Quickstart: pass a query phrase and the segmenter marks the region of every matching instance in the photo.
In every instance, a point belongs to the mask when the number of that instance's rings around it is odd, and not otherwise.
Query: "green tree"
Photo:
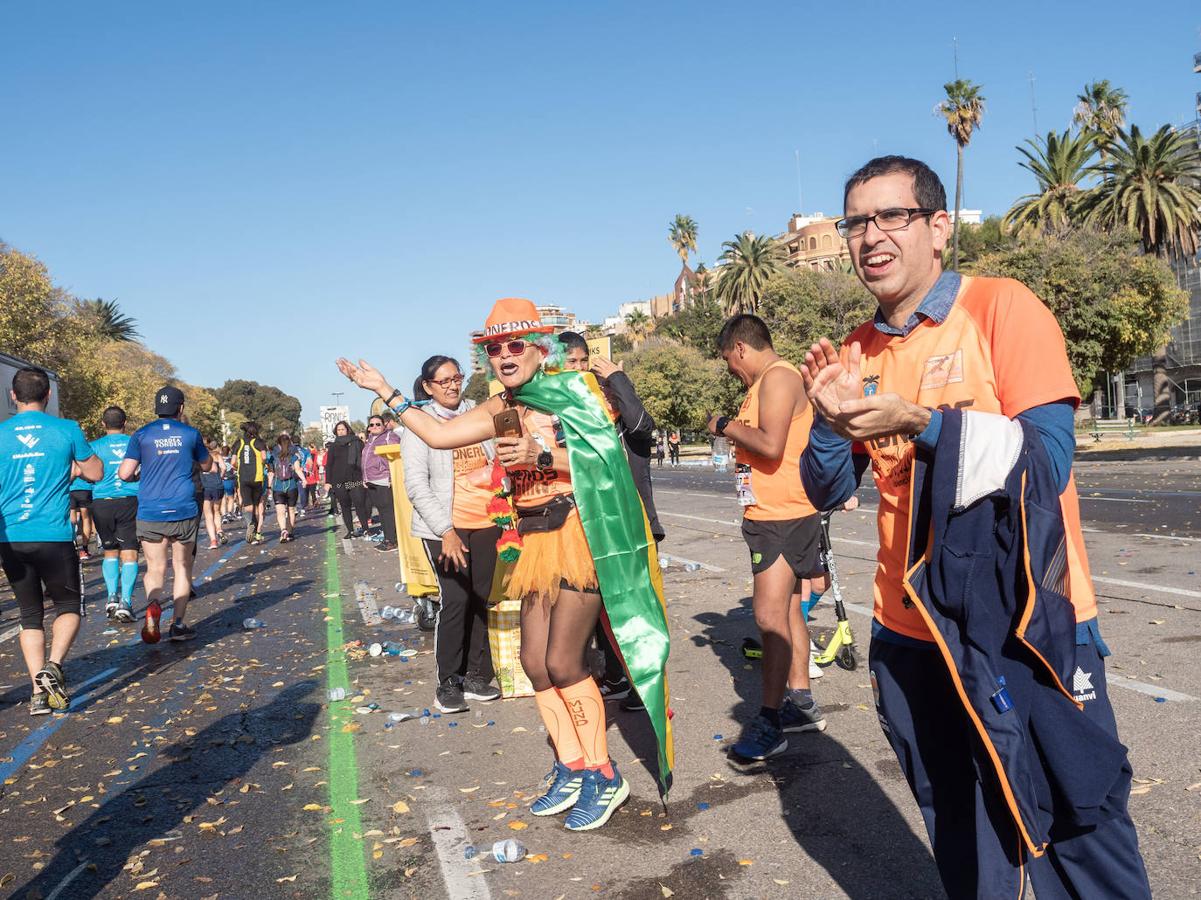
[[[106,339],[121,342],[135,341],[139,335],[135,320],[122,313],[116,300],[97,299],[80,302],[80,309],[95,318],[99,334]]]
[[[1077,103],[1073,115],[1073,120],[1083,132],[1093,137],[1104,162],[1107,156],[1108,148],[1125,123],[1128,104],[1128,98],[1124,90],[1111,87],[1109,80],[1099,80],[1085,85],[1083,92],[1077,96]]]
[[[1089,215],[1090,221],[1107,229],[1128,228],[1138,233],[1146,252],[1162,256],[1189,258],[1196,255],[1201,222],[1201,152],[1194,134],[1163,125],[1152,137],[1144,137],[1136,125],[1127,132],[1118,128],[1115,141],[1110,145],[1108,161],[1099,168],[1105,177],[1092,194]]]
[[[959,246],[960,214],[962,207],[964,150],[969,143],[974,132],[979,127],[983,116],[985,99],[980,93],[981,87],[963,79],[944,84],[945,98],[939,105],[938,110],[945,118],[948,131],[956,142],[957,166],[952,263],[952,268],[957,270],[959,266]]]
[[[680,429],[699,430],[705,426],[709,413],[721,410],[732,411],[737,409],[741,385],[728,375],[722,362],[703,356],[697,348],[677,344],[661,337],[655,337],[648,340],[641,348],[622,356],[624,368],[634,384],[646,408],[661,429]]]
[[[855,276],[838,270],[816,270],[806,269],[784,269],[768,283],[759,312],[771,331],[775,350],[784,358],[796,364],[800,363],[812,343],[824,336],[838,343],[874,314],[878,303]]]
[[[1002,216],[988,216],[979,224],[965,223],[960,235],[960,262],[963,267],[968,267],[986,253],[993,253],[1012,246],[1017,242],[1011,230],[1004,226]],[[948,247],[943,249],[943,267],[949,269],[951,262],[951,249]]]
[[[221,407],[242,414],[246,419],[256,421],[264,433],[268,430],[298,432],[302,405],[299,400],[276,387],[241,379],[227,381],[214,392]]]
[[[1029,146],[1015,148],[1027,158],[1018,164],[1035,175],[1038,192],[1022,196],[1006,213],[1004,223],[1021,234],[1063,229],[1079,222],[1083,214],[1083,201],[1087,196],[1087,190],[1081,187],[1081,182],[1094,170],[1091,163],[1097,148],[1094,136],[1090,131],[1073,135],[1068,129],[1061,134],[1050,132],[1044,137],[1024,142]]]
[[[481,403],[487,399],[489,395],[488,390],[488,377],[482,370],[471,374],[466,383],[463,394],[464,397],[477,403]]]
[[[1168,330],[1187,313],[1188,293],[1178,288],[1172,271],[1164,260],[1142,253],[1137,237],[1127,232],[1075,230],[1032,237],[1015,246],[981,258],[971,271],[975,274],[1015,278],[1025,284],[1053,311],[1064,333],[1069,359],[1082,396],[1089,396],[1097,373],[1124,370],[1137,356],[1149,354],[1165,343]]]
[[[723,251],[720,257],[722,264],[716,286],[717,298],[729,315],[745,312],[755,313],[769,280],[784,267],[784,253],[778,242],[768,236],[756,236],[750,232],[742,232],[734,240],[723,243]]]
[[[687,265],[689,254],[696,252],[698,228],[696,223],[689,215],[677,214],[669,225],[669,241],[681,259],[683,265]]]
[[[721,305],[708,293],[697,294],[693,302],[678,312],[661,320],[657,326],[656,333],[672,339],[679,343],[698,349],[704,357],[715,358],[719,356],[716,346],[716,338],[726,318]]]

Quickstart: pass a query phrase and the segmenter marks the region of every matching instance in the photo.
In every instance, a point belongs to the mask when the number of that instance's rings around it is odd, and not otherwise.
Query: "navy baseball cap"
[[[155,411],[157,416],[173,416],[178,414],[185,400],[183,392],[175,387],[168,385],[163,387],[156,393],[155,404]]]

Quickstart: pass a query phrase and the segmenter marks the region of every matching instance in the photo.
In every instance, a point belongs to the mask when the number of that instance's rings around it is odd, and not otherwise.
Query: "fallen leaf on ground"
[[[508,827],[512,830],[523,830],[528,828],[528,824],[522,821],[514,821],[509,823]]]
[[[276,879],[276,883],[295,882],[297,878],[297,874],[293,874],[293,875],[281,877]]]
[[[667,898],[674,896],[674,892],[669,888],[661,883],[658,884],[660,888],[662,897]]]
[[[406,802],[402,800],[397,800],[392,807],[393,812],[400,814],[405,814],[410,812],[410,808]]]
[[[308,803],[303,808],[304,811],[314,811],[321,810],[322,806],[316,803]]]

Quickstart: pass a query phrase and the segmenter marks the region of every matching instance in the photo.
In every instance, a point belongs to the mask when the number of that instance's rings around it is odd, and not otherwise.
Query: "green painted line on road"
[[[359,807],[351,801],[358,799],[357,766],[353,733],[341,730],[353,719],[353,707],[345,701],[329,704],[331,724],[329,735],[330,848],[332,877],[332,897],[336,900],[368,900],[370,893],[362,840],[355,835],[362,835]],[[327,684],[329,689],[344,688],[349,696],[351,689],[343,646],[345,642],[342,620],[341,586],[334,529],[329,529],[326,541],[326,596],[328,609],[327,640],[328,651]]]

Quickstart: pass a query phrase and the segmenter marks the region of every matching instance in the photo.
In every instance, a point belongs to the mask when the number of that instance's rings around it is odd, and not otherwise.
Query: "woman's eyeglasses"
[[[445,390],[453,385],[461,385],[464,381],[464,377],[461,373],[460,374],[439,380],[430,380],[429,383],[436,385]]]
[[[484,347],[487,356],[491,358],[499,357],[505,348],[507,348],[511,356],[517,356],[523,355],[531,344],[527,341],[518,339],[502,343],[498,342],[485,344]]]

